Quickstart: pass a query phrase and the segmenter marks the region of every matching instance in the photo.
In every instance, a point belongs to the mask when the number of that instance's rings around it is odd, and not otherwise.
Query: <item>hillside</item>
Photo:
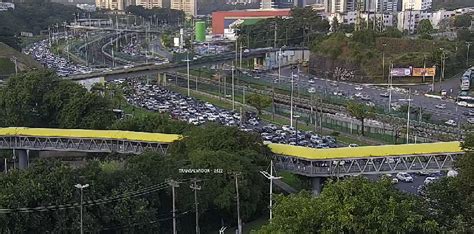
[[[453,9],[467,7],[474,7],[474,1],[472,0],[433,0],[433,8],[436,9],[442,9],[442,8],[450,10]]]
[[[9,60],[14,56],[17,58],[19,71],[27,70],[37,68],[43,67],[32,58],[27,55],[20,52],[12,48],[5,44],[0,42],[0,78],[4,78],[6,76],[15,72],[14,63]]]

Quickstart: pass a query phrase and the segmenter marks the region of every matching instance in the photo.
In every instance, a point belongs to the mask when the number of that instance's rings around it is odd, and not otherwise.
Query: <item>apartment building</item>
[[[197,14],[197,0],[171,0],[171,9],[181,10],[185,12],[186,16],[196,16]]]

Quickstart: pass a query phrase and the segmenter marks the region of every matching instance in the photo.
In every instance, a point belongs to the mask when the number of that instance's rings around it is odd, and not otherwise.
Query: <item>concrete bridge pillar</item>
[[[28,168],[29,162],[29,152],[26,150],[20,149],[16,149],[14,153],[18,158],[18,168],[21,170]]]
[[[314,196],[319,196],[321,192],[323,182],[323,178],[321,177],[313,177],[312,179],[311,177],[312,192]]]

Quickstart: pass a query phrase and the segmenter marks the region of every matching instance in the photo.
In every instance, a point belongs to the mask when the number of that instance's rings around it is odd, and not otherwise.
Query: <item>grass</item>
[[[16,50],[3,43],[0,42],[0,58],[3,58],[10,62],[10,58],[15,57],[17,58],[18,66],[19,70],[21,71],[34,68],[41,68],[42,66],[31,57]],[[4,74],[1,69],[4,69],[0,67],[0,74]],[[7,66],[10,66],[8,65],[2,65],[5,66],[8,70]],[[3,64],[6,64],[6,62],[3,62]],[[14,66],[13,68],[13,73],[14,71]]]
[[[11,59],[5,58],[0,58],[0,74],[5,75],[13,74],[15,71],[15,67],[14,63],[9,60]]]
[[[298,175],[292,173],[287,171],[280,171],[279,173],[278,171],[278,176],[281,176],[282,178],[281,180],[293,188],[297,191],[300,191],[308,188],[304,182],[298,177]]]

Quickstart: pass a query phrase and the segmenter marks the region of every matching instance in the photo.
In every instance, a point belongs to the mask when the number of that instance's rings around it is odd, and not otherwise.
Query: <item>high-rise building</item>
[[[96,0],[95,2],[96,7],[101,9],[116,10],[121,11],[126,10],[124,9],[130,5],[133,5],[133,2],[130,0]]]
[[[145,7],[143,8],[151,9],[156,7],[158,8],[162,8],[163,6],[163,1],[161,0],[136,0],[136,5],[141,6]]]
[[[354,9],[351,9],[355,7],[355,1],[357,0],[326,0],[325,2],[325,6],[326,12],[331,13],[343,13],[349,11],[354,11]],[[349,2],[349,7],[348,5]]]
[[[425,11],[431,9],[432,5],[432,0],[403,0],[402,5],[402,11],[414,10],[417,11]]]
[[[260,4],[260,8],[263,9],[271,9],[276,7],[274,0],[261,0]]]
[[[361,12],[376,12],[380,13],[383,12],[385,13],[390,12],[397,12],[397,5],[399,0],[325,0],[325,4],[326,12],[331,13],[342,13],[355,11],[359,10],[356,8],[359,1],[361,4]]]
[[[197,0],[171,0],[171,9],[182,10],[186,15],[187,16],[196,16],[197,14]]]

